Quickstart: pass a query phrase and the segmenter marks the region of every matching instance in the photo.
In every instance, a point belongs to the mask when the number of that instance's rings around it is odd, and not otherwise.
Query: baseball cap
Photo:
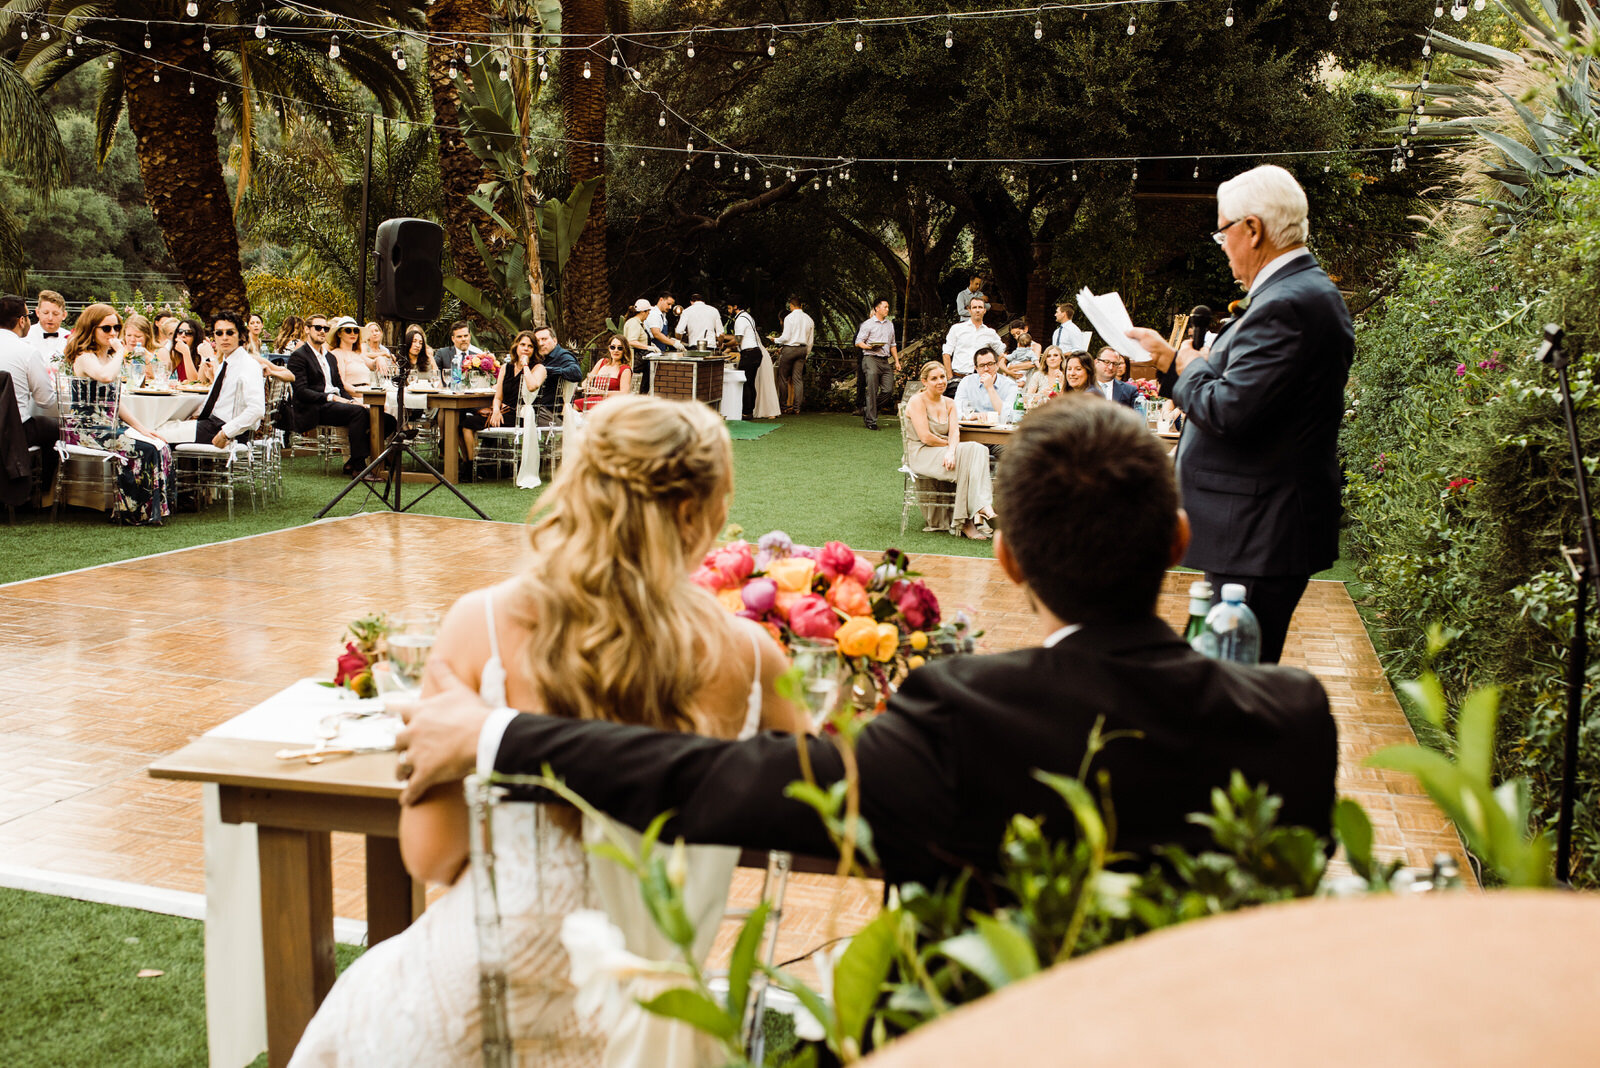
[[[648,311],[652,306],[648,300],[641,298],[634,303],[633,309],[635,312],[644,311]]]

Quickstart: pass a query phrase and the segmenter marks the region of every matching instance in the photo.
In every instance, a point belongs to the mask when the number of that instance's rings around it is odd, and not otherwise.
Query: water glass
[[[423,673],[437,635],[438,615],[428,613],[396,620],[392,625],[387,640],[389,656],[395,679],[404,690],[414,693],[420,690]]]
[[[838,706],[845,674],[845,665],[834,640],[797,638],[792,641],[790,652],[793,665],[801,670],[804,690],[803,694],[813,730],[819,730]]]

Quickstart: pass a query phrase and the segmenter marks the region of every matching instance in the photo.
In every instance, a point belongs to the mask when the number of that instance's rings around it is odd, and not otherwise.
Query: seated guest
[[[1007,325],[1006,334],[1011,340],[1012,349],[1007,353],[1005,370],[1019,385],[1023,385],[1031,374],[1038,369],[1038,359],[1043,347],[1034,340],[1027,329],[1026,320],[1018,318]]]
[[[1130,382],[1131,378],[1131,372],[1127,357],[1120,353],[1116,354],[1118,363],[1116,374],[1117,379],[1125,383]]]
[[[438,383],[438,369],[433,359],[425,334],[419,325],[407,327],[401,346],[401,353],[410,360],[411,376],[413,381],[419,378]]]
[[[557,405],[562,382],[582,382],[583,373],[576,356],[557,342],[552,329],[545,326],[536,328],[534,336],[541,366],[535,369],[530,380],[530,389],[535,390],[534,413],[537,425],[544,426],[556,425],[561,421]]]
[[[336,355],[323,345],[329,328],[327,317],[313,314],[308,320],[307,339],[290,354],[288,368],[294,377],[292,400],[295,427],[301,434],[319,426],[344,427],[348,432],[350,456],[342,469],[347,476],[354,476],[367,466],[371,452],[368,408],[344,387]]]
[[[446,386],[451,382],[462,357],[484,352],[472,342],[470,324],[464,320],[457,320],[451,327],[451,344],[434,351],[433,356],[439,366],[443,382]]]
[[[135,387],[157,379],[156,366],[159,361],[153,350],[152,337],[153,329],[148,319],[134,312],[124,316],[121,338],[126,358],[143,364],[138,381],[129,383]]]
[[[392,354],[382,342],[383,330],[378,321],[367,322],[362,329],[360,350],[363,356],[371,360],[373,369],[381,373],[392,366]]]
[[[352,392],[370,386],[377,357],[368,357],[360,351],[360,328],[352,317],[340,316],[329,325],[329,346],[338,362],[341,376],[345,387]]]
[[[1132,408],[1137,406],[1138,391],[1136,387],[1117,378],[1117,370],[1124,365],[1120,354],[1110,347],[1104,347],[1099,352],[1094,362],[1095,378],[1091,391],[1116,403]]]
[[[1026,388],[1025,405],[1030,408],[1034,407],[1053,396],[1064,393],[1068,389],[1064,367],[1065,357],[1059,348],[1053,345],[1043,350],[1043,367],[1031,375]]]
[[[263,355],[263,336],[265,328],[265,322],[261,315],[253,313],[249,316],[248,325],[248,335],[242,347],[253,355]]]
[[[1194,852],[1213,847],[1209,830],[1189,820],[1236,771],[1281,798],[1280,823],[1329,834],[1339,747],[1327,697],[1317,679],[1298,669],[1212,660],[1194,651],[1155,614],[1165,571],[1182,558],[1189,538],[1169,458],[1142,421],[1120,408],[1069,396],[1029,414],[1000,464],[997,505],[1004,524],[993,545],[995,562],[1009,580],[1023,587],[1037,617],[1032,646],[1002,653],[941,658],[915,670],[857,739],[860,807],[888,881],[933,884],[970,868],[982,876],[998,871],[1002,838],[1014,814],[1042,815],[1046,833],[1071,840],[1077,825],[1061,797],[1034,778],[1035,769],[1078,778],[1091,735],[1113,738],[1094,760],[1089,776],[1105,773],[1118,850],[1141,867],[1171,844]],[[769,734],[742,741],[722,741],[613,722],[492,710],[463,682],[455,681],[424,702],[398,741],[412,767],[403,802],[472,770],[483,753],[483,770],[525,775],[546,768],[596,807],[634,828],[670,811],[663,837],[832,856],[834,846],[816,812],[786,796],[787,785],[801,777],[795,737]],[[822,789],[843,780],[845,763],[830,737],[806,737],[810,764]],[[1107,567],[1102,556],[1067,547],[1117,547],[1117,567]],[[547,706],[537,701],[515,707],[538,713]]]
[[[956,390],[955,403],[961,418],[988,412],[996,413],[994,422],[999,426],[1005,423],[1019,389],[1014,381],[1000,372],[998,358],[990,350],[980,349],[976,354],[974,366],[975,373],[962,379]]]
[[[281,354],[289,354],[304,341],[306,332],[305,320],[297,315],[290,315],[283,320],[275,339],[274,351]]]
[[[193,319],[175,320],[173,333],[167,345],[156,355],[166,366],[169,376],[180,382],[208,382],[209,378],[204,375],[204,357],[210,352],[209,348],[202,350],[200,346],[204,333],[202,325]]]
[[[788,658],[765,630],[726,611],[688,577],[726,521],[733,466],[728,432],[717,412],[702,404],[626,395],[600,406],[587,423],[584,449],[574,451],[543,498],[523,572],[459,600],[443,622],[424,678],[424,693],[449,680],[466,679],[495,707],[541,707],[554,716],[624,722],[702,738],[746,738],[763,728],[791,737],[801,726],[797,710],[775,690]],[[537,1043],[538,1057],[514,1058],[519,1065],[697,1066],[722,1063],[688,1025],[649,1014],[636,1001],[661,990],[657,975],[621,980],[619,1011],[605,1030],[574,1015],[570,957],[558,938],[562,917],[582,908],[603,907],[620,929],[626,950],[651,961],[680,956],[651,921],[634,876],[586,850],[583,820],[564,806],[501,806],[495,814],[496,834],[511,839],[494,857],[505,959],[522,989],[510,1029],[520,1051]],[[400,845],[407,868],[418,880],[452,885],[409,928],[369,950],[341,976],[304,1032],[290,1066],[470,1065],[483,1062],[473,873],[469,856],[469,813],[458,783],[431,792],[400,812]],[[681,855],[684,908],[702,928],[693,955],[703,961],[723,912],[736,852],[693,847]]]
[[[163,348],[169,345],[179,322],[178,317],[169,309],[163,309],[155,314],[152,321],[155,332],[156,344],[158,348]]]
[[[118,454],[116,491],[116,518],[126,524],[159,526],[170,513],[172,497],[172,459],[170,449],[122,403],[111,404],[112,390],[101,391],[105,404],[85,393],[81,401],[76,393],[58,398],[58,405],[64,410],[71,404],[77,425],[76,435],[63,435],[64,442]],[[114,307],[98,302],[85,308],[76,323],[61,357],[74,377],[109,385],[119,382],[125,351],[119,336],[120,322]]]
[[[470,461],[475,455],[476,433],[488,427],[500,427],[508,422],[515,427],[517,423],[517,413],[525,394],[536,387],[525,380],[531,371],[539,370],[533,332],[525,330],[515,336],[506,360],[499,365],[494,397],[490,405],[481,409],[463,412],[460,417],[463,455]]]
[[[48,362],[56,363],[65,347],[69,331],[62,326],[66,313],[66,299],[58,292],[50,290],[41,290],[36,300],[35,309],[37,320],[27,331],[26,340],[45,355]]]
[[[587,411],[613,394],[628,392],[631,384],[632,372],[628,345],[622,337],[613,335],[608,342],[606,353],[596,361],[585,380],[584,393],[574,398],[573,405],[580,411]]]
[[[18,406],[24,439],[29,446],[38,446],[43,467],[43,485],[49,488],[53,483],[57,455],[54,448],[59,434],[55,380],[42,349],[30,344],[24,339],[29,331],[26,302],[20,296],[6,295],[0,298],[0,370],[10,373]]]
[[[965,537],[985,541],[989,536],[978,526],[994,518],[988,451],[981,443],[961,442],[957,405],[944,395],[948,380],[941,362],[930,361],[923,366],[919,377],[924,387],[907,402],[906,413],[912,433],[906,448],[906,465],[918,476],[956,483],[956,497],[951,524]]]
[[[1074,352],[1067,356],[1063,367],[1068,389],[1078,392],[1092,392],[1095,380],[1095,369],[1086,352]]]
[[[158,431],[171,444],[198,443],[225,449],[234,442],[247,440],[265,414],[265,376],[256,356],[238,342],[246,330],[244,317],[236,311],[224,310],[213,318],[212,345],[219,362],[217,372],[205,401],[195,419],[164,424]]]

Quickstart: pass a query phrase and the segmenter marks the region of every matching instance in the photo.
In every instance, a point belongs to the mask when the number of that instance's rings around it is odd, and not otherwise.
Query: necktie
[[[212,388],[198,417],[198,421],[203,422],[211,417],[221,393],[221,389],[228,370],[228,363],[224,360],[215,379]]]

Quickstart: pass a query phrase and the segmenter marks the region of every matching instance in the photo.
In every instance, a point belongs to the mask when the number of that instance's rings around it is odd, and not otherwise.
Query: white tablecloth
[[[144,426],[153,429],[166,422],[186,420],[193,417],[203,405],[206,395],[202,393],[178,392],[168,395],[144,395],[125,389],[121,394],[121,402],[125,409]]]
[[[721,403],[721,413],[727,421],[742,421],[742,389],[747,376],[732,362],[725,364],[723,388]]]

